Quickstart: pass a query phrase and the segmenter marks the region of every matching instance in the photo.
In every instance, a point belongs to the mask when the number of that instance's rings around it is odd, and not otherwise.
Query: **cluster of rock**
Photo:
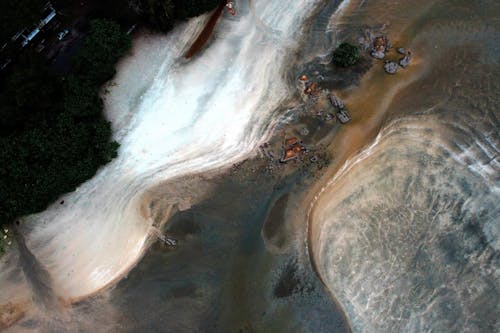
[[[377,36],[379,37],[375,37],[372,43],[371,53],[370,51],[371,56],[375,58],[380,60],[385,58],[385,54],[390,50],[392,46],[388,40],[385,36]]]
[[[330,93],[329,98],[330,102],[333,107],[337,110],[337,118],[339,119],[340,123],[344,124],[350,121],[350,116],[349,112],[345,109],[345,105],[341,99]]]
[[[386,57],[386,53],[393,47],[386,36],[371,36],[371,42],[370,55],[376,59],[382,60]],[[403,58],[400,58],[398,62],[389,60],[386,60],[384,64],[384,69],[386,73],[390,74],[394,74],[398,71],[399,67],[404,68],[408,67],[412,59],[412,55],[410,51],[407,51],[401,47],[397,49],[398,53],[404,56]]]

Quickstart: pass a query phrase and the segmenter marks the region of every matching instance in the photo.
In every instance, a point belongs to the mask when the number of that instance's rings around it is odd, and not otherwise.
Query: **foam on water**
[[[146,205],[142,201],[143,194],[154,185],[172,178],[222,167],[243,159],[264,140],[272,124],[276,109],[289,93],[284,74],[296,43],[304,20],[319,1],[315,0],[287,0],[283,1],[254,1],[255,10],[267,26],[271,26],[280,38],[273,38],[257,26],[246,2],[238,3],[238,17],[221,21],[213,43],[198,57],[187,63],[181,56],[188,43],[204,23],[205,17],[195,19],[177,28],[167,37],[142,37],[136,42],[131,56],[124,60],[106,98],[107,111],[121,145],[118,158],[100,170],[97,175],[74,192],[64,197],[65,205],[54,204],[47,211],[25,219],[23,230],[28,248],[51,275],[54,291],[61,299],[75,299],[95,292],[117,279],[138,260],[145,246],[151,221]],[[10,293],[2,293],[2,301],[15,299],[16,288]],[[6,270],[7,260],[2,260],[2,271]]]

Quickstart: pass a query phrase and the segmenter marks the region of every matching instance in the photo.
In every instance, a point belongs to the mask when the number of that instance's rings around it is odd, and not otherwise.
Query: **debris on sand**
[[[406,55],[406,51],[405,48],[401,47],[397,49],[397,51],[399,54]]]

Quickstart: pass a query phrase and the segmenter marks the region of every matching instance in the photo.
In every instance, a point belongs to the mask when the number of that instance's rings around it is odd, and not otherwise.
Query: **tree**
[[[220,0],[174,0],[175,7],[176,13],[177,18],[182,19],[198,16],[208,11],[215,9],[221,2]]]
[[[359,47],[343,41],[333,53],[333,63],[338,66],[343,67],[347,67],[351,66],[355,64],[359,61],[360,57],[360,52]]]
[[[117,155],[118,143],[112,140],[111,124],[103,116],[103,103],[99,95],[100,86],[114,75],[114,67],[119,58],[130,46],[130,39],[115,22],[104,20],[93,20],[91,24],[90,32],[77,55],[72,73],[64,81],[50,74],[49,64],[36,60],[39,55],[33,54],[21,61],[20,65],[7,80],[0,94],[0,196],[0,225],[11,222],[16,217],[40,211],[62,194],[71,191],[96,173],[99,167],[107,163]]]
[[[175,8],[173,2],[170,0],[142,0],[140,6],[143,14],[153,27],[160,30],[167,31],[171,29],[173,25],[175,18]]]

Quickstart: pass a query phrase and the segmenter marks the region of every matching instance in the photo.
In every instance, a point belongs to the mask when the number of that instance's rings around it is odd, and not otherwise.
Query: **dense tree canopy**
[[[217,7],[221,2],[221,0],[139,0],[139,6],[140,10],[148,22],[152,24],[156,28],[162,30],[169,30],[174,24],[175,20],[188,18],[200,15]]]
[[[115,157],[118,143],[111,141],[111,125],[103,116],[103,103],[99,95],[100,86],[114,75],[114,67],[117,60],[130,47],[130,38],[122,32],[115,22],[103,20],[93,20],[88,36],[75,60],[74,70],[67,78],[59,78],[51,73],[47,64],[35,55],[27,55],[20,61],[21,65],[8,79],[0,94],[0,189],[0,224],[11,222],[15,217],[40,211],[62,194],[72,190],[81,183],[93,176],[99,167]]]
[[[197,16],[214,9],[221,3],[221,0],[173,0],[174,4],[175,4],[176,14],[178,18],[188,18]]]
[[[347,67],[351,66],[355,64],[359,61],[360,57],[360,52],[359,47],[346,42],[340,44],[333,54],[333,63],[338,66],[343,67]]]

